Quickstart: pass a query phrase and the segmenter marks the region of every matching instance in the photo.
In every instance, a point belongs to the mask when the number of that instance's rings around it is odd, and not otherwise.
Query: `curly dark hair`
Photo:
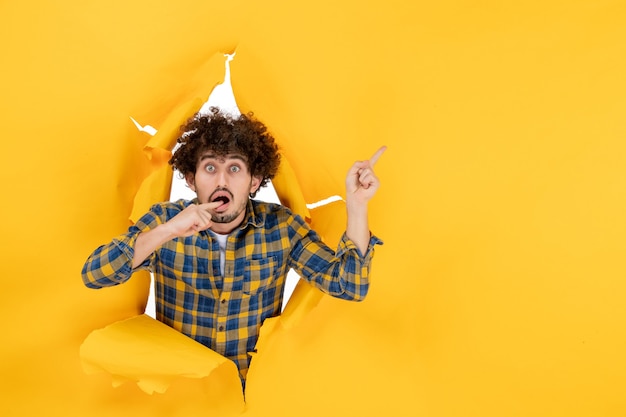
[[[201,155],[209,149],[219,156],[236,153],[245,157],[251,175],[262,178],[260,186],[264,186],[276,175],[280,162],[280,155],[274,138],[265,125],[253,116],[252,112],[235,116],[221,112],[217,107],[211,107],[209,114],[202,114],[198,113],[188,120],[181,128],[182,135],[176,141],[181,145],[174,153],[169,163],[174,169],[178,170],[183,177],[196,172],[197,164]]]

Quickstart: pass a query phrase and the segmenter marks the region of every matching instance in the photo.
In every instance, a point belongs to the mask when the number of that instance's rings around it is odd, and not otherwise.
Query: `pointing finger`
[[[208,210],[219,207],[219,206],[223,204],[223,202],[221,201],[217,201],[213,202],[206,203],[200,204],[198,204],[198,207],[204,210]]]
[[[383,146],[377,150],[375,154],[371,157],[369,161],[371,166],[373,167],[377,162],[379,158],[380,158],[387,148],[386,146]]]

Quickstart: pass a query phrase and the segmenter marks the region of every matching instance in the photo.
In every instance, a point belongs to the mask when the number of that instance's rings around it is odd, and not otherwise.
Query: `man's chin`
[[[235,220],[237,216],[233,214],[221,213],[215,213],[212,217],[211,221],[214,223],[225,224],[230,223]]]

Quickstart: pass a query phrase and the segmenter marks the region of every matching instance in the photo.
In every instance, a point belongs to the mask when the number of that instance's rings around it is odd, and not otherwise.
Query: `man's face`
[[[261,179],[251,176],[248,167],[247,162],[243,156],[238,154],[229,154],[225,156],[218,156],[210,150],[202,154],[197,165],[195,175],[188,175],[186,179],[189,186],[196,193],[200,203],[223,201],[222,205],[210,211],[213,223],[210,229],[218,233],[227,234],[241,224],[245,216],[246,208],[250,193],[255,192],[259,187]]]

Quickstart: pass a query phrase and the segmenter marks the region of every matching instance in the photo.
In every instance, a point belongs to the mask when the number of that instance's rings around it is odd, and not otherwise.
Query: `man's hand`
[[[187,237],[206,229],[210,228],[212,224],[210,210],[216,208],[222,204],[221,200],[220,202],[216,202],[200,204],[193,204],[189,206],[167,222],[158,226],[151,230],[139,234],[135,244],[132,266],[134,268],[138,267],[155,249],[164,243],[177,237]]]
[[[187,237],[211,227],[212,223],[212,217],[209,210],[219,207],[222,203],[220,200],[219,202],[215,202],[200,204],[194,204],[190,205],[166,223],[167,228],[172,237]]]
[[[379,188],[380,183],[373,170],[375,164],[386,149],[384,145],[369,160],[356,162],[349,170],[346,180],[346,197],[347,219],[346,235],[352,240],[359,250],[361,255],[365,254],[367,249],[370,238],[369,226],[368,225],[367,204]]]
[[[348,172],[346,180],[346,197],[347,203],[365,204],[371,199],[378,189],[380,184],[378,179],[373,170],[374,166],[386,149],[386,146],[382,146],[369,160],[355,162]]]

